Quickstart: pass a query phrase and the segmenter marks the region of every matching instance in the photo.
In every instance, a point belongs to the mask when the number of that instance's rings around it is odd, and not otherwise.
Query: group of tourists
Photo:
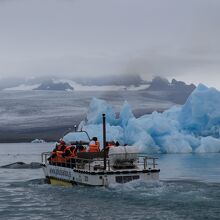
[[[62,139],[61,139],[57,142],[55,147],[52,152],[50,157],[48,158],[49,162],[54,163],[65,163],[69,161],[70,161],[71,158],[77,158],[77,153],[86,152],[100,152],[100,144],[97,138],[98,137],[93,137],[89,144],[89,146],[83,145],[82,142],[75,142],[74,145],[67,145],[65,141]]]
[[[57,142],[55,147],[52,152],[50,158],[49,156],[48,160],[50,164],[55,164],[63,166],[64,165],[75,163],[76,158],[78,158],[78,153],[86,152],[95,153],[101,152],[100,151],[100,144],[97,137],[93,137],[89,144],[90,145],[86,145],[82,143],[84,142],[78,141],[74,142],[74,144],[69,144],[69,145],[62,139],[61,139]],[[108,152],[111,147],[115,147],[119,146],[119,143],[117,142],[111,141],[106,143],[106,151],[108,155]]]

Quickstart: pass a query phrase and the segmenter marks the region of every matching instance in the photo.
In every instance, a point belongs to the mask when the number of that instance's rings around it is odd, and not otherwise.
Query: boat
[[[105,114],[103,114],[103,150],[100,152],[79,152],[76,157],[69,158],[61,163],[57,162],[51,162],[50,158],[51,156],[51,152],[46,152],[42,153],[42,165],[44,173],[48,183],[54,185],[71,186],[80,184],[91,186],[108,186],[112,184],[122,184],[133,181],[140,180],[144,182],[153,181],[158,181],[160,169],[157,168],[156,159],[155,157],[149,157],[146,155],[140,154],[137,147],[131,146],[117,146],[107,149],[106,134],[106,121]],[[80,143],[88,148],[91,139],[86,131],[75,131],[71,133],[75,135],[75,139],[68,142],[73,146]]]

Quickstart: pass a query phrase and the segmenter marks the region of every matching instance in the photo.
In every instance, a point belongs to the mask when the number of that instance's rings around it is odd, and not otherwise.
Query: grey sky
[[[170,78],[175,77],[182,80],[195,83],[202,82],[210,86],[220,87],[220,4],[220,0],[0,0],[0,77],[19,76],[59,75],[63,77],[77,75],[83,76],[90,75],[118,74],[135,73],[141,74],[145,79],[149,79],[154,75],[160,75]]]

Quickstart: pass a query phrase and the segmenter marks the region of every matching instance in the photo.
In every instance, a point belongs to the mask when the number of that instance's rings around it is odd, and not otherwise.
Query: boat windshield
[[[83,131],[79,131],[81,132],[70,132],[63,137],[63,140],[67,143],[78,142],[90,142],[90,139],[87,133]]]

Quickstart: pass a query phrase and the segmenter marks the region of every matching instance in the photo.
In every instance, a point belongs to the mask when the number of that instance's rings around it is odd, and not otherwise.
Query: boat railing
[[[50,159],[51,155],[51,152],[45,152],[41,154],[42,164],[49,165],[57,166],[59,167],[74,168],[80,170],[86,170],[90,172],[99,170],[103,170],[104,168],[103,158],[85,158],[73,157],[65,158],[64,157],[62,161],[54,161]],[[122,161],[117,161],[117,158],[114,162],[109,158],[107,158],[106,169],[108,171],[122,169],[132,169],[140,167],[145,170],[148,169],[155,169],[157,165],[156,161],[158,158],[146,156],[147,155],[138,155],[137,159],[129,159]]]

